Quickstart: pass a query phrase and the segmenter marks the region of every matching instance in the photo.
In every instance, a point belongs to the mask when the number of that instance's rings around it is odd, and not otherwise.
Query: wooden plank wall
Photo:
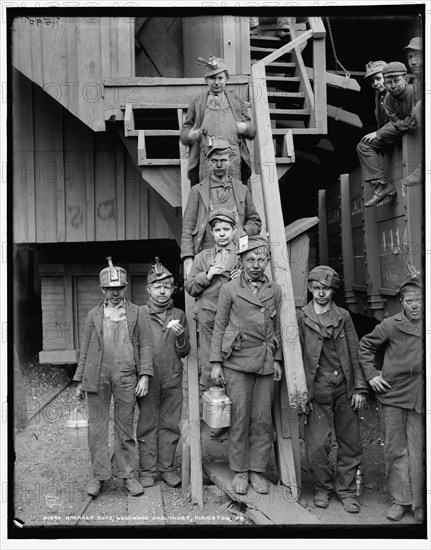
[[[172,234],[155,198],[149,194],[148,187],[134,167],[127,153],[114,130],[96,134],[64,109],[59,104],[17,71],[13,71],[13,144],[14,164],[12,173],[14,210],[13,225],[15,243],[50,243],[135,240],[142,239],[172,239]]]
[[[64,17],[16,17],[13,22],[12,45],[12,64],[33,82],[41,87],[67,109],[95,131],[105,130],[103,92],[103,77],[135,76],[134,17],[90,17],[86,18]]]

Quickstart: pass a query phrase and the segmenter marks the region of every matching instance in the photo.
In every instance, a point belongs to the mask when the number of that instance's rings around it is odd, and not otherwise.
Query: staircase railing
[[[289,52],[294,51],[298,63],[299,75],[311,109],[313,123],[320,133],[326,132],[326,67],[324,61],[326,31],[320,18],[309,18],[310,29],[251,66],[253,102],[257,131],[257,140],[262,188],[267,228],[272,246],[272,274],[275,281],[281,285],[283,294],[281,314],[282,330],[282,342],[285,373],[290,406],[296,407],[305,405],[307,397],[306,383],[296,320],[295,305],[288,255],[285,237],[285,231],[278,183],[278,179],[274,176],[276,163],[267,90],[265,66]],[[311,86],[299,47],[313,37],[314,92]],[[286,129],[286,134],[291,130]]]

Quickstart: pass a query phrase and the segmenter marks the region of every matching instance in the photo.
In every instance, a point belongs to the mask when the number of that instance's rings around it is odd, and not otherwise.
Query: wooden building
[[[302,18],[292,13],[288,38],[274,38],[274,25],[263,25],[261,35],[250,37],[247,12],[196,15],[185,9],[152,17],[130,17],[130,13],[104,17],[54,16],[15,13],[11,19],[13,190],[13,214],[15,335],[18,346],[28,337],[36,338],[41,361],[53,364],[77,363],[84,314],[97,303],[98,273],[109,254],[129,271],[131,299],[140,305],[145,302],[145,278],[156,253],[176,276],[179,286],[175,300],[186,307],[190,326],[194,328],[190,300],[182,294],[182,267],[179,260],[182,214],[191,184],[187,177],[187,149],[179,144],[179,131],[190,99],[207,92],[198,58],[213,55],[224,58],[230,69],[229,86],[247,100],[258,131],[255,141],[249,143],[253,170],[249,186],[271,242],[284,244],[273,248],[272,275],[283,287],[282,322],[293,330],[283,342],[285,374],[278,397],[277,452],[281,478],[296,499],[300,492],[300,476],[297,408],[307,399],[294,308],[305,304],[309,232],[313,265],[316,261],[318,188],[328,189],[327,206],[320,206],[320,262],[330,261],[330,223],[338,204],[328,210],[331,190],[337,188],[339,175],[355,170],[354,146],[363,131],[358,99],[364,64],[375,54],[365,50],[361,56],[345,48],[350,39],[345,18],[331,19],[334,38],[341,37],[337,45],[354,69],[351,73],[327,68],[333,52],[327,47],[328,20],[313,12]],[[186,413],[183,428],[183,487],[201,504],[202,488],[196,358],[196,333],[187,363],[185,382]],[[406,19],[392,24],[403,29],[403,44],[421,31],[416,18],[405,7]],[[361,200],[357,176],[351,175],[350,202]],[[362,280],[366,275],[357,254],[350,269]],[[373,22],[348,21],[357,34]],[[401,216],[391,210],[376,229],[387,233],[384,219]],[[357,224],[352,214],[351,238],[356,244]],[[346,266],[335,259],[334,264],[346,275]],[[421,261],[419,252],[412,260],[416,264]],[[334,244],[335,256],[342,239]],[[369,103],[366,109],[372,113],[372,98]]]

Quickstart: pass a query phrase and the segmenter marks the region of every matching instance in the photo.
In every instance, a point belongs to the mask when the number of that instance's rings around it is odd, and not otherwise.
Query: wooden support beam
[[[321,17],[308,17],[309,26],[313,33],[313,38],[317,39],[318,38],[325,38],[326,34],[326,30]]]
[[[293,135],[291,130],[288,130],[284,136],[283,138],[282,149],[282,156],[287,157],[289,157],[291,162],[295,162],[295,152],[293,140]]]
[[[127,103],[125,107],[124,126],[124,134],[127,138],[129,136],[128,132],[136,130],[135,129],[135,123],[134,119],[133,106],[131,103]]]
[[[345,300],[348,305],[350,311],[357,312],[357,295],[353,292],[354,276],[353,241],[352,230],[351,200],[350,199],[350,183],[348,174],[342,174],[340,177],[340,196],[341,218],[341,238],[343,262],[344,296]]]
[[[328,114],[327,109],[326,71],[325,31],[323,26],[323,33],[316,32],[313,37],[313,56],[314,78],[314,96],[315,100],[314,104],[315,110],[315,126],[321,129],[321,133],[327,134],[327,118]],[[315,18],[319,20],[322,26],[323,25],[320,18]]]
[[[342,76],[326,71],[326,82],[328,86],[330,86],[358,92],[362,89],[358,82],[354,79],[350,77]],[[305,67],[310,80],[314,80],[314,72],[313,68]]]
[[[259,149],[263,194],[269,234],[272,247],[272,263],[273,279],[281,285],[283,294],[281,313],[281,323],[283,327],[289,327],[289,338],[285,333],[282,341],[285,373],[289,394],[289,401],[292,406],[305,406],[307,398],[307,391],[297,327],[294,298],[289,264],[285,256],[286,252],[285,233],[278,182],[273,176],[273,169],[276,165],[274,150],[272,144],[272,137],[266,88],[265,69],[263,63],[257,63],[252,66],[253,90],[259,90],[259,97],[254,97],[257,130],[257,137]]]
[[[328,245],[327,222],[326,197],[326,190],[318,190],[318,206],[319,228],[319,263],[327,266],[329,259]]]
[[[145,130],[138,130],[138,165],[142,165],[143,161],[147,159],[146,147],[145,136]]]
[[[341,108],[342,107],[337,108],[331,105],[327,105],[327,115],[337,121],[340,121],[353,126],[360,128],[364,127],[363,126],[362,122],[357,114],[346,111]]]

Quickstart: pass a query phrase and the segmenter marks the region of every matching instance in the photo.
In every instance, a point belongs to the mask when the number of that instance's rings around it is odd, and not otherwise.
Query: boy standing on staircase
[[[139,468],[140,482],[143,487],[152,487],[159,472],[168,485],[174,487],[181,483],[181,478],[173,469],[176,449],[180,435],[180,423],[182,403],[182,358],[188,354],[190,346],[185,315],[183,311],[173,307],[172,295],[174,288],[174,277],[156,258],[155,264],[148,274],[147,281],[148,303],[140,309],[147,318],[151,327],[154,358],[154,375],[151,381],[147,395],[138,397],[138,403],[140,410],[136,431],[139,453]]]
[[[364,181],[369,183],[374,190],[374,195],[363,206],[370,207],[383,201],[385,197],[396,195],[396,190],[383,171],[383,155],[390,145],[398,141],[406,133],[412,132],[417,127],[412,112],[414,104],[414,93],[413,86],[408,83],[407,69],[402,62],[391,62],[384,66],[382,72],[388,93],[384,101],[384,107],[389,121],[375,132],[365,135],[356,147],[362,171],[362,177]]]

